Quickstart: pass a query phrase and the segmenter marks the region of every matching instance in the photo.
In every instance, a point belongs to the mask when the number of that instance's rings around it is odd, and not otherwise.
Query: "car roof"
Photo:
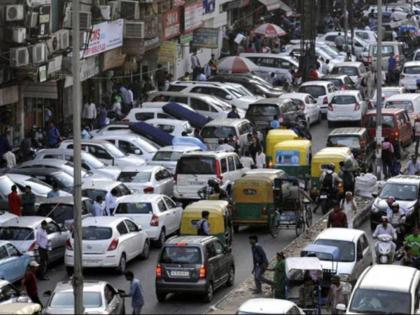
[[[404,100],[414,100],[418,98],[420,98],[420,93],[400,93],[402,94],[397,94],[393,95],[386,99],[386,101]]]
[[[329,85],[327,84],[332,84],[332,82],[328,81],[316,80],[312,80],[314,81],[308,81],[301,84],[301,88],[303,86],[309,86],[314,85],[323,86],[325,87]]]
[[[88,280],[83,280],[83,290],[86,291],[94,291],[98,289],[102,289],[104,286],[108,284],[108,283],[104,281]],[[61,282],[57,282],[54,292],[64,292],[68,291],[69,292],[73,292],[74,290],[73,285],[71,281],[59,281]]]
[[[290,97],[289,99],[283,98],[263,98],[249,105],[256,105],[263,104],[261,105],[270,104],[275,104],[280,105],[289,100],[290,102]]]
[[[349,241],[353,242],[362,235],[365,233],[362,230],[346,228],[328,228],[324,230],[316,237],[316,240],[321,239],[339,240],[342,241]]]
[[[118,199],[118,203],[123,203],[123,202],[127,203],[136,202],[154,202],[158,200],[164,196],[163,194],[133,194],[131,195],[127,195],[123,196]]]
[[[387,183],[394,183],[409,184],[413,184],[420,185],[420,176],[412,175],[397,175],[399,176],[392,177],[387,180]]]
[[[285,98],[286,99],[297,99],[304,100],[306,97],[311,96],[309,93],[297,92],[292,92],[290,93],[286,93],[282,94],[279,98],[281,99]]]
[[[154,119],[149,119],[144,122],[149,123],[163,123],[176,126],[179,125],[183,125],[189,122],[185,120],[172,119],[164,118],[152,118]]]
[[[343,66],[350,67],[348,66],[354,67],[358,67],[362,65],[363,65],[363,63],[355,61],[356,62],[348,61],[343,61],[345,62],[340,62],[335,64],[333,67],[339,67]]]
[[[213,120],[212,120],[206,124],[203,128],[207,126],[236,126],[244,122],[248,122],[249,124],[249,120],[245,119],[238,119],[222,118],[218,118]]]
[[[393,115],[401,112],[405,112],[405,109],[395,108],[382,108],[382,114],[389,115]],[[376,115],[376,110],[370,110],[364,115]]]
[[[243,312],[249,314],[286,314],[291,308],[295,306],[295,303],[287,300],[282,299],[268,298],[253,298],[255,299],[250,299],[245,302],[239,307],[238,311]]]
[[[49,168],[44,166],[36,166],[38,167],[28,168],[16,168],[7,170],[7,174],[16,174],[32,176],[33,175],[50,175],[56,173],[64,173],[64,171],[60,169],[53,168]]]
[[[178,145],[174,146],[166,146],[159,148],[157,152],[183,152],[196,150],[200,150],[202,149],[197,146],[181,145]]]
[[[180,236],[171,238],[166,241],[165,245],[175,245],[178,243],[185,243],[186,245],[195,244],[201,244],[213,239],[215,239],[215,237],[213,236],[197,236],[193,235],[195,236]]]
[[[328,74],[324,76],[319,80],[329,81],[327,80],[329,79],[345,79],[343,78],[348,77],[348,75],[342,74]]]
[[[81,143],[84,144],[95,144],[110,145],[110,143],[108,141],[100,139],[98,139],[92,138],[94,139],[89,139],[83,140],[82,138]],[[67,139],[69,140],[65,140],[61,143],[65,143],[65,144],[69,143],[73,143],[73,139]]]
[[[361,135],[366,132],[366,128],[352,127],[346,127],[342,128],[338,128],[334,129],[330,132],[328,136],[348,135]]]
[[[356,96],[361,93],[360,92],[359,90],[339,90],[341,91],[336,91],[332,93],[332,96],[347,95],[352,96]]]
[[[190,204],[184,209],[183,213],[193,212],[206,210],[210,213],[216,213],[223,214],[225,210],[228,206],[229,204],[227,201],[223,200],[199,200],[201,201],[194,202]]]
[[[144,165],[140,166],[125,166],[127,167],[122,168],[121,172],[138,172],[147,171],[154,172],[161,169],[166,169],[162,166],[158,165]]]
[[[218,98],[217,97],[205,94],[189,92],[182,92],[162,91],[158,91],[156,92],[152,92],[149,97],[153,97],[161,95],[166,96],[175,96],[182,97],[182,96],[198,98],[206,100],[216,100],[220,102],[221,100]]]
[[[74,197],[72,196],[66,196],[64,197],[60,197],[48,198],[40,202],[40,204],[61,204],[74,205]],[[90,199],[86,197],[82,197],[82,201],[88,200]]]
[[[82,222],[82,226],[86,227],[87,226],[103,226],[112,227],[117,225],[121,220],[125,219],[125,217],[119,216],[90,216],[85,218],[84,218]]]
[[[83,181],[82,185],[82,189],[97,189],[110,191],[113,188],[117,186],[122,183],[122,182],[110,180],[111,179],[99,178],[87,178]]]
[[[409,61],[405,63],[404,62],[404,67],[416,66],[420,66],[420,61]]]
[[[47,217],[37,216],[21,216],[19,217],[10,219],[2,224],[2,227],[9,226],[28,227],[33,228],[37,228],[41,223],[44,220],[48,222],[52,221],[52,219]]]
[[[398,265],[389,265],[375,264],[368,269],[362,276],[359,283],[358,288],[367,289],[374,289],[394,291],[405,292],[410,292],[413,285],[417,285],[417,283],[413,283],[413,279],[416,275],[418,277],[419,273],[417,269],[410,267]],[[390,281],[389,275],[392,275],[392,281]]]
[[[219,151],[212,151],[200,152],[196,151],[198,152],[188,152],[184,154],[181,158],[184,157],[205,156],[203,157],[216,157],[221,155],[224,156],[235,155],[237,154],[233,152]]]

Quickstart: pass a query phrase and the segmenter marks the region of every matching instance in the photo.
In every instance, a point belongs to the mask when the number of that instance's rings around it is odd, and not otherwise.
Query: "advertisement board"
[[[180,12],[178,8],[175,8],[163,14],[163,40],[167,40],[177,36],[180,34]]]
[[[193,37],[192,44],[194,47],[205,48],[210,48],[217,49],[218,47],[218,41],[219,29],[217,28],[200,28],[196,30],[195,30],[193,34]]]
[[[184,7],[184,32],[191,32],[196,29],[200,27],[202,25],[203,7],[203,2],[197,2]]]
[[[93,25],[87,45],[87,47],[81,55],[85,58],[99,54],[109,50],[117,48],[123,46],[123,33],[124,19],[118,19],[118,20],[100,23],[99,24]]]

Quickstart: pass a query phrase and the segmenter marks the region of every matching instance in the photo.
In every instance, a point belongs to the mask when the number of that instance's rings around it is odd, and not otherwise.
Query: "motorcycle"
[[[321,187],[318,199],[319,206],[321,207],[322,213],[323,214],[325,214],[331,209],[335,202],[336,198],[335,194],[330,190],[332,189],[322,188]]]
[[[393,237],[388,234],[381,234],[377,236],[378,241],[375,245],[376,259],[378,264],[390,264],[394,263],[395,249],[393,241]]]

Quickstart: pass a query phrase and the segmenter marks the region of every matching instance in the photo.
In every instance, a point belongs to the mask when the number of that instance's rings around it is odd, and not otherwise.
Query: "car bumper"
[[[83,254],[82,259],[83,268],[96,268],[100,267],[105,268],[114,267],[118,267],[120,258],[120,256],[117,252],[112,254],[107,254],[95,255]],[[64,261],[66,267],[74,267],[74,258],[73,254],[66,253]]]
[[[323,114],[327,114],[328,110],[328,107],[326,106],[320,106],[320,112]]]
[[[155,286],[157,292],[162,293],[188,293],[205,294],[207,291],[208,285],[207,281],[204,279],[197,282],[190,282],[192,283],[184,282],[170,282],[163,280],[157,280]]]
[[[329,121],[360,121],[362,117],[360,113],[354,114],[348,114],[344,113],[342,114],[332,115],[328,114],[327,119]]]

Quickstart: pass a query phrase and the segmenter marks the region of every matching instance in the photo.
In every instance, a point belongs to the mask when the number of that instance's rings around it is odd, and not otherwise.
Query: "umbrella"
[[[255,28],[253,32],[256,34],[264,35],[266,37],[275,37],[282,36],[286,35],[286,33],[282,28],[277,25],[269,23],[265,23]]]
[[[218,66],[218,70],[221,72],[228,73],[248,73],[254,71],[258,69],[258,66],[255,64],[250,60],[246,58],[237,56],[228,56],[230,57],[226,57],[221,60]]]

